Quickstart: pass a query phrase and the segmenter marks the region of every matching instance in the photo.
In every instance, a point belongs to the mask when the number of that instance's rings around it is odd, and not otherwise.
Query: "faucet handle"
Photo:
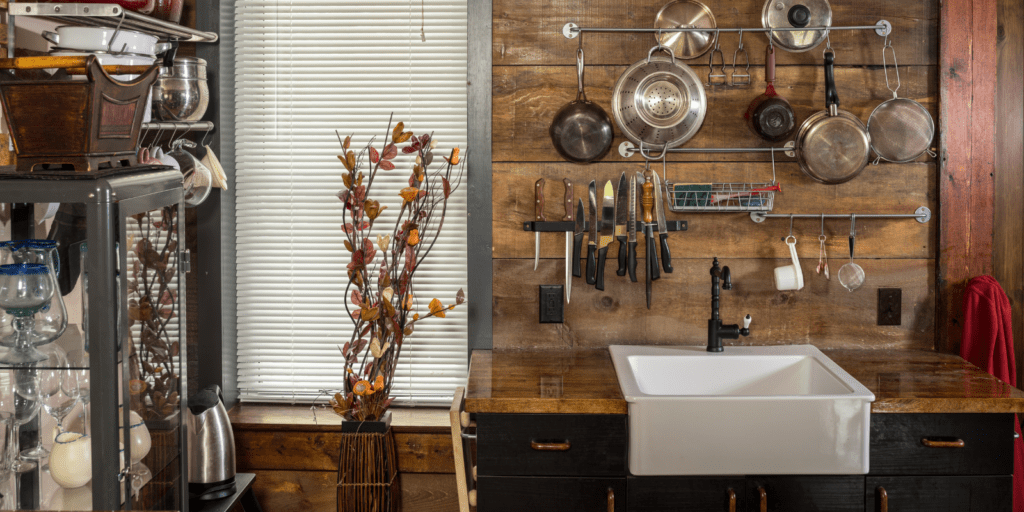
[[[752,319],[751,317],[748,313],[743,320],[743,329],[749,329]]]

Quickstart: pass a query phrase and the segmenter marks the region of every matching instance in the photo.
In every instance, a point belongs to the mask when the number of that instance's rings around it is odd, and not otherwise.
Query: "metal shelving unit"
[[[59,22],[91,26],[116,27],[143,32],[155,35],[162,40],[182,42],[203,42],[210,43],[218,41],[218,34],[200,31],[127,10],[115,4],[42,3],[19,3],[11,2],[9,6],[9,16],[31,16],[52,19]],[[14,47],[14,25],[13,21],[8,24],[10,47]]]

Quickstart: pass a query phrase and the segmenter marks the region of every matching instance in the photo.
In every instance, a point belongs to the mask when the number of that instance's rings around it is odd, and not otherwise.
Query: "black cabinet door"
[[[1012,508],[1012,476],[916,476],[868,477],[865,490],[865,512],[1010,512]]]
[[[628,477],[627,482],[627,511],[632,512],[677,512],[684,511],[707,512],[740,512],[745,510],[744,489],[745,481],[743,476],[705,477],[701,476],[689,477],[666,476],[668,477]]]
[[[765,510],[769,512],[862,512],[864,505],[864,476],[854,475],[850,476],[754,476],[746,478],[746,510],[754,512]],[[761,502],[765,503],[763,510]]]
[[[477,484],[477,512],[626,512],[626,478],[548,477],[496,477],[480,475]]]
[[[626,476],[628,432],[626,415],[585,414],[477,414],[477,466],[479,475],[502,476]]]
[[[1007,475],[1013,472],[1013,441],[1014,431],[1012,414],[875,414],[871,415],[870,475]]]

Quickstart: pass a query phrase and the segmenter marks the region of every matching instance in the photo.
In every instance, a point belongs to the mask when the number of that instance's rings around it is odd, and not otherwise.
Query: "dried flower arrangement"
[[[454,304],[444,305],[436,298],[430,301],[426,315],[415,314],[414,279],[417,269],[429,254],[438,238],[443,225],[450,195],[461,185],[466,164],[455,147],[437,172],[430,171],[435,143],[431,134],[416,136],[400,122],[392,129],[390,120],[385,138],[390,140],[379,149],[374,148],[374,138],[357,154],[350,150],[351,135],[340,141],[344,152],[339,158],[347,171],[343,176],[345,188],[337,194],[344,205],[342,230],[345,235],[344,245],[351,255],[347,266],[349,282],[345,292],[351,303],[346,308],[354,323],[351,339],[339,348],[344,358],[345,381],[343,391],[335,394],[331,401],[333,411],[347,420],[380,421],[394,398],[390,396],[404,340],[413,334],[415,324],[425,318],[441,317],[466,300],[463,290],[458,291]],[[407,143],[401,153],[417,155],[407,186],[400,193],[402,203],[394,225],[385,235],[373,231],[375,222],[386,207],[370,197],[377,172],[394,170],[400,144]],[[360,170],[368,156],[368,172]]]
[[[145,212],[132,216],[136,226],[128,226],[129,232],[133,234],[129,241],[130,278],[128,282],[130,327],[138,324],[139,343],[129,342],[130,379],[129,390],[132,396],[132,408],[146,420],[166,418],[177,410],[179,401],[178,390],[179,377],[176,361],[180,351],[179,341],[172,338],[168,328],[172,319],[177,319],[178,296],[171,286],[177,277],[176,263],[170,259],[177,253],[178,243],[177,205],[172,205],[153,212]]]

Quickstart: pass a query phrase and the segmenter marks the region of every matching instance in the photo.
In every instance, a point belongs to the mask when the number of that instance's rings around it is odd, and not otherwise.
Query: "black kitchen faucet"
[[[729,266],[719,268],[718,258],[714,258],[713,265],[710,270],[712,285],[711,289],[712,295],[712,316],[708,323],[708,339],[707,352],[723,352],[722,339],[738,339],[740,335],[745,336],[750,335],[749,327],[751,320],[749,313],[744,319],[744,327],[740,328],[738,324],[722,325],[719,314],[719,303],[720,289],[731,290],[732,286]],[[720,285],[720,280],[724,282]]]

